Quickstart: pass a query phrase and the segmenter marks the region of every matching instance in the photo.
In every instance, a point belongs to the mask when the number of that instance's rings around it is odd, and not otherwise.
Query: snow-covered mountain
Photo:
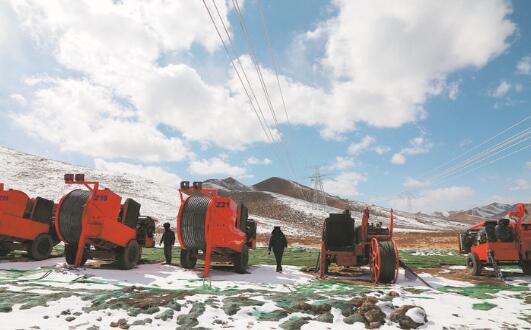
[[[511,204],[501,203],[495,202],[490,204],[482,206],[475,207],[471,209],[462,211],[453,211],[449,212],[448,218],[456,220],[461,219],[471,221],[480,221],[486,219],[498,219],[505,216],[507,212],[514,209],[515,205]]]
[[[504,216],[508,211],[513,209],[514,205],[510,204],[500,203],[495,202],[490,204],[483,206],[473,208],[464,212],[465,213],[470,215],[479,217],[484,218],[494,218]]]
[[[253,191],[254,189],[245,185],[242,183],[231,177],[229,177],[221,180],[217,179],[208,179],[203,182],[203,187],[207,188],[223,190],[228,191]]]
[[[64,184],[63,178],[65,173],[84,173],[87,180],[99,181],[101,187],[110,189],[125,198],[133,198],[141,204],[141,214],[156,217],[160,222],[175,221],[180,203],[178,189],[161,182],[157,182],[139,176],[128,174],[116,174],[61,162],[19,152],[6,148],[0,147],[0,182],[5,183],[7,189],[16,189],[26,192],[30,197],[39,196],[57,201],[65,194],[76,187]]]
[[[75,188],[64,184],[63,177],[65,173],[84,173],[87,179],[99,181],[102,187],[108,187],[124,198],[130,197],[141,203],[141,214],[155,217],[162,222],[168,221],[174,223],[180,203],[178,188],[165,183],[126,173],[114,173],[78,166],[23,153],[0,147],[0,182],[6,183],[6,187],[21,190],[32,196],[40,196],[58,201],[66,193]],[[227,178],[222,180],[216,179],[205,180],[204,186],[221,190],[221,194],[231,197],[240,202],[244,202],[248,206],[251,216],[257,220],[259,233],[269,233],[276,224],[282,226],[287,233],[292,235],[320,237],[322,221],[331,213],[342,212],[349,203],[338,197],[327,195],[327,206],[309,202],[314,193],[313,189],[289,180],[278,178],[270,178],[251,187],[245,185],[233,178]],[[462,228],[464,224],[435,216],[395,211],[395,223],[398,230],[410,231],[421,230],[453,230]],[[381,222],[387,224],[389,217],[389,209],[373,205],[370,207],[371,221]],[[359,221],[364,204],[360,202],[349,202],[354,216]]]

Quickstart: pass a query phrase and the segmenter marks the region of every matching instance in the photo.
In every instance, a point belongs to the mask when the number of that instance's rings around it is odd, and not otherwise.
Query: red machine
[[[248,217],[248,209],[242,204],[238,204],[230,198],[220,197],[216,189],[202,189],[202,182],[194,182],[191,188],[188,181],[182,181],[180,191],[181,204],[177,220],[177,236],[181,249],[181,266],[190,269],[194,268],[198,258],[205,259],[204,277],[208,276],[211,261],[224,261],[233,262],[236,272],[245,272],[248,264],[248,248],[254,249],[256,244],[256,223]]]
[[[141,247],[154,247],[154,240],[155,220],[149,217],[140,217],[140,204],[131,199],[126,199],[125,203],[121,205],[121,197],[108,189],[99,189],[99,183],[86,181],[83,174],[66,174],[64,178],[66,184],[75,184],[84,185],[88,190],[77,189],[70,192],[62,198],[58,206],[57,213],[56,229],[59,236],[65,243],[65,256],[67,263],[78,267],[84,264],[88,258],[100,258],[117,260],[121,269],[131,269],[137,264],[141,255]]]
[[[31,199],[23,192],[16,190],[4,190],[4,184],[0,182],[0,256],[4,256],[14,250],[26,250],[31,258],[38,260],[43,260],[50,256],[53,246],[59,242],[54,232],[53,221],[54,202],[40,197]]]
[[[390,222],[388,228],[381,227],[381,223],[375,224],[369,222],[369,210],[367,206],[363,210],[361,226],[355,227],[355,222],[348,210],[340,214],[330,214],[329,218],[325,219],[323,227],[323,234],[321,246],[319,266],[321,278],[328,273],[329,265],[335,262],[338,266],[351,267],[370,265],[371,278],[374,283],[395,283],[398,275],[399,263],[398,251],[397,246],[393,239],[393,210],[390,211]]]
[[[493,266],[498,278],[503,280],[503,275],[499,268],[499,264],[519,264],[526,275],[531,275],[531,223],[524,223],[524,217],[530,213],[523,204],[518,204],[515,209],[507,214],[507,218],[501,219],[499,221],[493,220],[484,221],[473,226],[463,233],[459,233],[459,250],[460,254],[467,254],[466,264],[469,271],[472,275],[480,275],[484,266]]]

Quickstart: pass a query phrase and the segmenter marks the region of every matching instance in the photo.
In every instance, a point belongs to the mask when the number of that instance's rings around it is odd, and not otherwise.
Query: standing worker
[[[268,250],[270,255],[272,248],[273,250],[277,264],[276,271],[278,272],[282,272],[282,259],[284,251],[288,244],[287,240],[285,236],[281,230],[279,226],[275,226],[271,234],[271,237],[269,242],[269,246]]]
[[[166,264],[171,264],[172,256],[172,249],[175,242],[175,233],[170,228],[170,224],[166,222],[163,226],[165,230],[163,234],[159,245],[162,245],[164,242],[164,255],[166,260]]]

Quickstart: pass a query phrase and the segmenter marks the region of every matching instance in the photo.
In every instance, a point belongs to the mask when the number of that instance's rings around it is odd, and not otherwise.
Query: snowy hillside
[[[0,182],[5,183],[7,189],[13,189],[22,190],[31,196],[39,196],[57,201],[69,191],[73,190],[76,186],[65,185],[63,179],[64,173],[84,173],[87,179],[99,181],[102,187],[111,189],[124,198],[133,198],[141,204],[141,214],[152,216],[163,222],[167,221],[175,222],[180,202],[177,188],[137,176],[128,174],[115,174],[47,159],[42,157],[31,155],[0,147]]]
[[[74,188],[63,183],[63,174],[68,173],[85,173],[87,179],[99,181],[103,187],[108,187],[124,198],[131,197],[142,204],[141,214],[157,217],[158,221],[175,223],[180,201],[177,187],[170,186],[163,182],[158,182],[138,176],[128,174],[112,173],[69,164],[23,153],[0,147],[0,182],[4,182],[7,188],[22,190],[32,196],[40,196],[58,201],[66,193]],[[301,185],[295,187],[291,181],[280,178],[271,178],[251,187],[245,185],[232,178],[227,178],[222,180],[212,179],[205,181],[205,187],[223,190],[222,194],[229,196],[240,202],[244,202],[249,208],[250,216],[256,219],[259,224],[258,233],[268,233],[274,225],[283,226],[290,235],[319,237],[323,220],[331,213],[342,212],[347,202],[330,195],[329,204],[337,207],[319,205],[299,198],[297,194],[298,188],[304,188],[306,196],[313,193],[311,188]],[[395,211],[395,224],[398,230],[412,231],[423,230],[453,230],[462,228],[463,224],[439,217]],[[371,221],[388,224],[389,210],[378,206],[370,206]],[[359,222],[364,204],[360,202],[350,202],[354,218]]]
[[[501,217],[505,215],[508,211],[513,209],[515,207],[510,204],[499,203],[495,202],[488,205],[483,206],[474,208],[463,212],[464,213],[482,218],[492,218]]]

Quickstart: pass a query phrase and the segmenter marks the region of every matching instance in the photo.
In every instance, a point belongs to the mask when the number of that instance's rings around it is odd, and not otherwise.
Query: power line
[[[450,177],[459,176],[470,173],[478,169],[494,163],[526,149],[529,147],[524,147],[486,163],[489,159],[528,140],[529,131],[531,128],[527,127],[521,131],[502,141],[466,159],[460,163],[447,168],[435,174],[428,177],[425,181],[430,182],[444,181]],[[473,151],[486,144],[492,141],[496,138],[518,126],[530,119],[531,115],[530,115],[506,128],[491,137],[454,158],[426,172],[419,177],[426,178],[427,174],[432,173],[439,169],[443,168]],[[463,173],[466,168],[476,165],[479,161],[484,163],[478,168],[473,168]],[[394,196],[398,196],[406,191],[404,190],[392,195]]]
[[[277,125],[279,124],[276,115],[268,90],[259,65],[257,59],[253,44],[248,32],[246,23],[240,8],[238,0],[232,0],[240,25],[250,52],[252,62],[258,75],[259,80],[261,84],[266,100],[274,121]]]
[[[500,132],[479,144],[473,147],[462,153],[456,157],[430,170],[421,176],[421,177],[425,177],[427,174],[435,171],[451,163],[465,155],[493,140],[497,137],[517,126],[531,118],[531,115],[530,115],[507,128],[506,128]]]
[[[289,118],[280,82],[278,72],[278,67],[277,63],[276,58],[272,49],[272,45],[270,39],[265,18],[262,0],[258,0],[258,6],[261,18],[263,30],[268,47],[269,54],[270,54],[275,73],[277,82],[285,114],[287,121],[289,125]]]
[[[232,57],[235,58],[246,81],[257,106],[259,112],[262,118],[265,123],[271,137],[271,141],[274,141],[274,137],[271,130],[266,118],[263,113],[262,109],[254,91],[253,87],[243,66],[239,57],[233,55]],[[229,45],[231,49],[234,49],[233,42],[227,27],[224,21],[216,4],[215,0],[212,0],[212,2],[226,34]]]
[[[202,0],[203,4],[218,35],[221,41],[227,55],[236,74],[241,84],[243,89],[249,100],[252,109],[255,113],[259,121],[260,125],[266,136],[266,139],[272,141],[272,134],[269,128],[266,129],[259,115],[257,110],[254,105],[253,101],[237,69],[231,56],[228,48],[223,38],[207,5],[205,1],[206,0]],[[269,135],[267,134],[269,130]]]
[[[221,34],[221,33],[208,6],[204,0],[202,0],[204,6],[210,18],[211,22],[215,29],[218,36],[221,41],[227,56],[239,80],[250,103],[252,109],[255,113],[262,129],[267,137],[265,138],[273,144],[273,151],[277,159],[282,161],[283,157],[280,157],[280,153],[277,154],[275,147],[275,138],[263,113],[259,102],[257,98],[252,85],[239,58],[235,56],[237,62],[248,85],[250,92],[249,92],[235,64],[230,50]],[[214,6],[227,36],[231,48],[233,48],[232,39],[225,23],[214,0],[211,0]],[[288,155],[286,159],[286,163],[291,172],[296,175]],[[301,187],[297,186],[300,194],[303,200],[306,200]],[[258,66],[259,77],[262,76]],[[253,98],[256,103],[256,108],[254,104]],[[276,118],[274,115],[274,119],[276,122]],[[253,97],[252,96],[248,93],[251,93]]]
[[[453,166],[430,178],[429,181],[438,179],[442,177],[449,176],[471,166],[481,161],[489,158],[505,150],[528,140],[529,131],[531,131],[531,127],[526,129],[487,149],[471,157],[457,165]]]

